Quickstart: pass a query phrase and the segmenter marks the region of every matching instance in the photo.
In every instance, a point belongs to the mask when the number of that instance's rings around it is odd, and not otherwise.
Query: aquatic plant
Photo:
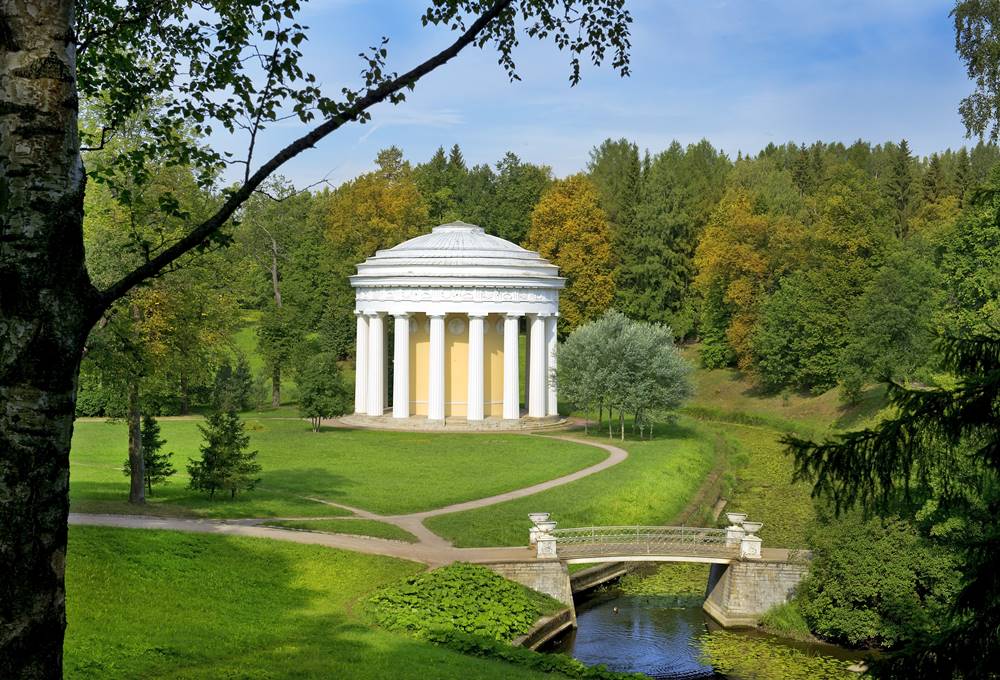
[[[718,672],[748,680],[849,680],[857,678],[856,674],[847,669],[853,662],[824,655],[812,655],[804,651],[779,644],[766,638],[752,637],[725,632],[713,632],[700,637],[695,644],[700,645],[703,663],[712,665]]]

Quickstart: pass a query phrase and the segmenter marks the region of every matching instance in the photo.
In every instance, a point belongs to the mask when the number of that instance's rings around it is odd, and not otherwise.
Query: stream
[[[615,585],[578,596],[577,605],[578,628],[567,632],[549,643],[542,651],[564,653],[591,665],[602,664],[615,671],[640,672],[657,679],[718,679],[741,680],[747,676],[736,672],[722,673],[702,659],[701,638],[724,630],[702,611],[699,598],[624,594]],[[734,641],[732,655],[754,654],[761,656],[759,665],[754,664],[753,677],[795,677],[858,677],[843,670],[847,664],[861,657],[859,653],[820,643],[795,641],[751,630],[722,633],[724,642]],[[816,675],[816,663],[821,664],[821,673]],[[743,643],[749,643],[752,649],[745,651]],[[745,657],[732,665],[738,668]]]

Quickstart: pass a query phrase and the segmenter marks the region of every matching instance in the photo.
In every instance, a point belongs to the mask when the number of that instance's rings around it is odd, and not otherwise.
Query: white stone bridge
[[[787,601],[807,570],[808,556],[783,549],[762,549],[762,539],[756,535],[763,524],[748,521],[743,513],[726,513],[730,524],[727,528],[656,526],[616,526],[557,528],[547,513],[532,513],[529,541],[535,548],[536,559],[532,562],[496,564],[492,567],[506,576],[572,605],[572,590],[567,565],[640,562],[690,562],[711,564],[703,608],[724,626],[755,625],[761,615],[773,606]],[[601,582],[590,580],[591,585]]]
[[[544,552],[552,550],[548,536],[555,541],[557,559],[573,564],[631,561],[668,561],[728,564],[739,557],[739,542],[727,541],[725,529],[661,526],[604,526],[561,529],[554,529],[542,540],[537,542],[539,556],[545,558]]]

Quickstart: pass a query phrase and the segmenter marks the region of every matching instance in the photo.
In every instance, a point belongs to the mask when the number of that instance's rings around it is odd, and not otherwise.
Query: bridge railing
[[[731,525],[723,529],[715,528],[667,526],[616,526],[557,528],[557,522],[552,521],[549,513],[532,513],[528,515],[533,525],[529,533],[530,544],[536,546],[537,556],[544,559],[607,556],[679,555],[749,559],[761,559],[761,539],[755,534],[764,525],[749,521],[744,513],[726,513]]]
[[[548,533],[555,539],[560,557],[574,557],[620,555],[686,554],[704,556],[733,557],[739,548],[727,543],[726,531],[722,529],[687,527],[639,526],[604,526],[554,529]]]

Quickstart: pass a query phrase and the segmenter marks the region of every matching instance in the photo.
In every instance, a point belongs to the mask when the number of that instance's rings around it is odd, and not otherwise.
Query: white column
[[[467,420],[472,421],[484,420],[484,315],[469,315],[468,373]]]
[[[547,390],[547,415],[552,416],[558,415],[557,386],[555,378],[555,374],[557,365],[556,361],[557,345],[557,314],[551,314],[546,319],[545,332],[546,336],[547,356],[546,376]]]
[[[394,352],[393,397],[392,412],[394,418],[408,418],[410,414],[409,409],[409,395],[410,391],[409,378],[409,358],[410,354],[409,331],[409,315],[404,313],[394,315]]]
[[[530,316],[525,316],[525,338],[524,383],[524,397],[523,406],[525,410],[529,410],[531,375],[532,366],[531,353],[532,349],[530,339]]]
[[[356,354],[355,379],[355,412],[360,414],[367,413],[367,397],[366,390],[367,376],[368,322],[366,316],[360,312],[355,312],[357,319]]]
[[[529,382],[526,387],[529,398],[528,417],[545,417],[547,408],[546,379],[545,381],[546,369],[545,316],[536,314],[529,316],[529,334],[527,340],[530,345],[529,363],[530,362]]]
[[[428,420],[445,420],[445,327],[443,314],[430,315],[430,336],[428,398]]]
[[[517,314],[507,314],[504,320],[504,365],[503,388],[503,419],[519,419],[520,415],[519,402],[519,362],[518,358],[519,350],[519,327]]]
[[[367,416],[382,416],[384,412],[384,329],[383,318],[381,314],[377,313],[368,315],[368,358],[367,397]]]
[[[388,327],[384,325],[383,336],[383,358],[382,362],[383,370],[383,406],[388,406],[390,397],[388,368],[390,359],[389,354],[388,332]]]

